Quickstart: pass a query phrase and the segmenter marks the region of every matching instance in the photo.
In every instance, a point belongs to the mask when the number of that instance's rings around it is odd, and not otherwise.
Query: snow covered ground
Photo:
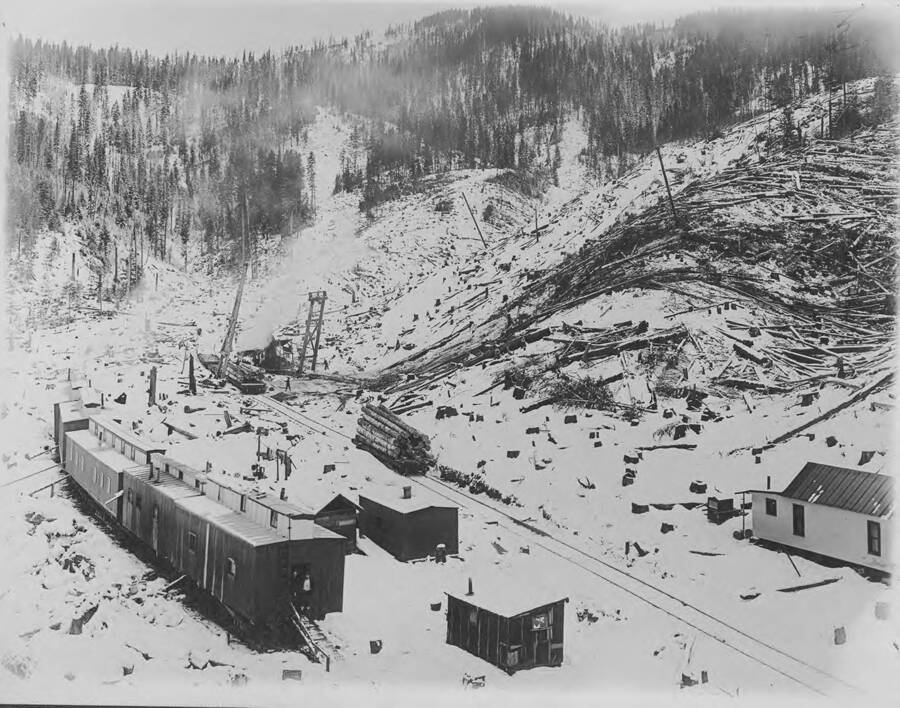
[[[818,689],[847,697],[836,677],[869,692],[896,683],[900,628],[895,610],[888,621],[875,619],[875,602],[895,602],[892,589],[845,568],[830,568],[734,539],[744,520],[709,524],[689,484],[703,479],[714,496],[788,483],[807,460],[856,467],[862,451],[877,451],[866,470],[892,473],[893,413],[859,405],[768,451],[757,465],[751,449],[843,399],[840,387],[825,387],[812,406],[799,407],[795,396],[757,397],[753,414],[740,398],[714,401],[719,416],[685,439],[697,449],[638,449],[659,444],[664,408],[700,423],[682,399],[665,400],[636,424],[598,411],[564,411],[548,406],[524,414],[511,389],[489,388],[508,367],[526,365],[547,346],[541,340],[486,364],[457,370],[424,389],[434,404],[404,417],[430,437],[439,462],[467,473],[481,470],[485,481],[518,499],[520,506],[506,506],[426,478],[413,493],[440,493],[460,506],[460,554],[446,563],[399,563],[367,540],[347,559],[344,610],[320,623],[342,654],[328,673],[296,652],[253,653],[184,604],[180,592],[127,550],[67,497],[36,491],[59,476],[48,460],[53,401],[60,399],[71,376],[104,393],[105,407],[186,462],[235,475],[256,462],[256,435],[221,436],[225,415],[271,429],[263,445],[289,450],[298,471],[285,483],[269,468],[261,487],[295,500],[397,484],[397,476],[351,443],[361,405],[381,398],[361,380],[445,339],[438,351],[481,341],[505,325],[493,316],[506,299],[515,297],[532,270],[547,269],[629,211],[638,211],[659,200],[662,180],[655,154],[613,184],[568,192],[581,179],[573,167],[546,201],[529,199],[495,181],[495,170],[456,172],[431,178],[424,191],[382,206],[371,222],[356,209],[357,196],[331,193],[319,179],[319,219],[288,247],[283,264],[270,263],[247,284],[238,346],[260,346],[276,328],[306,314],[306,291],[328,290],[322,360],[328,372],[362,379],[294,382],[290,418],[232,390],[201,387],[197,396],[183,395],[188,353],[217,351],[234,298],[233,280],[210,281],[154,261],[140,291],[108,313],[61,310],[59,296],[78,248],[71,239],[41,239],[19,307],[49,325],[15,335],[16,348],[2,359],[0,403],[0,567],[7,582],[0,586],[0,696],[57,700],[77,694],[115,701],[141,691],[142,700],[164,699],[175,686],[179,701],[284,702],[295,697],[295,684],[281,682],[282,669],[303,669],[302,686],[439,687],[457,696],[463,674],[487,676],[485,694],[507,686],[526,691],[637,690],[670,700],[768,694],[810,697]],[[512,677],[445,642],[445,617],[429,605],[472,583],[496,586],[498,575],[504,592],[529,596],[538,590],[568,599],[564,666],[521,672]],[[685,308],[685,297],[669,291],[634,289],[595,298],[545,322],[603,326],[628,319],[704,332],[716,316],[703,311],[662,319]],[[710,143],[665,146],[663,153],[675,191],[751,152],[762,117]],[[338,117],[324,111],[309,137],[324,175],[349,138]],[[158,366],[159,406],[147,406],[149,367]],[[777,590],[831,578],[838,582],[792,594]],[[164,419],[192,432],[197,440],[167,434]],[[710,683],[681,689],[682,674],[698,679],[705,670]],[[80,634],[69,634],[71,622],[96,607]],[[460,415],[436,420],[436,405],[454,406]],[[672,506],[634,515],[631,503]],[[465,194],[488,246],[485,250],[461,194]],[[626,377],[618,389],[641,390],[640,380]],[[847,643],[834,645],[834,628],[846,627]],[[636,470],[635,484],[621,486],[626,467]],[[374,639],[384,642],[379,654],[368,652]],[[534,235],[535,208],[543,231]],[[566,144],[566,165],[577,152]]]

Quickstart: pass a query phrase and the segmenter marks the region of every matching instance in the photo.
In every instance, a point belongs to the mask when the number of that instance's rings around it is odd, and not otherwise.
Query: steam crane
[[[234,304],[232,313],[230,317],[220,353],[217,376],[222,377],[226,369],[226,365],[231,354],[243,292],[244,285],[246,278],[249,264],[245,262],[242,272]]]
[[[261,376],[261,372],[255,368],[241,362],[231,362],[231,357],[245,281],[247,276],[249,264],[245,263],[241,275],[232,313],[229,319],[228,325],[220,353],[218,357],[198,355],[201,363],[215,375],[228,381],[237,387],[242,393],[251,394],[265,393],[266,386]]]

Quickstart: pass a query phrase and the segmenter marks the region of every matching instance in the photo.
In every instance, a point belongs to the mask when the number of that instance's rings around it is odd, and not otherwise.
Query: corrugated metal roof
[[[894,481],[892,477],[866,471],[832,466],[809,461],[781,494],[785,497],[873,516],[884,517],[891,516],[893,509]]]

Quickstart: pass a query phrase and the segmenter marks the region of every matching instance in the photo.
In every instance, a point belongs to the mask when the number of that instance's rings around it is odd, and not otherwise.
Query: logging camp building
[[[246,514],[259,524],[269,527],[285,538],[293,538],[295,530],[305,526],[301,522],[310,521],[344,538],[345,551],[350,554],[356,550],[357,519],[359,507],[343,495],[310,489],[306,490],[304,500],[299,503],[287,500],[286,496],[278,497],[259,490],[240,479],[219,473],[210,473],[205,476],[204,488],[207,495],[230,509]]]
[[[443,544],[446,554],[458,553],[458,508],[422,488],[417,488],[414,495],[411,486],[386,484],[382,486],[372,486],[359,495],[360,517],[360,534],[369,538],[400,561],[407,561],[435,555],[438,545]]]
[[[808,462],[782,492],[752,490],[752,525],[754,537],[769,542],[802,550],[817,555],[886,573],[893,572],[891,549],[894,484],[893,477],[865,471]]]
[[[530,583],[490,582],[484,584],[488,578],[480,578],[474,585],[470,579],[468,593],[447,594],[447,643],[458,647],[510,673],[539,666],[559,666],[563,663],[564,611],[568,598],[554,598],[551,593]]]
[[[81,419],[69,419],[60,461],[64,471],[95,507],[153,551],[157,561],[183,575],[226,610],[239,627],[280,627],[282,618],[293,609],[315,620],[342,608],[346,538],[308,519],[291,520],[289,534],[283,534],[271,523],[271,513],[263,524],[237,501],[235,509],[219,500],[219,488],[211,485],[206,475],[165,455],[163,449],[105,415],[84,415]],[[207,493],[214,488],[215,498]]]

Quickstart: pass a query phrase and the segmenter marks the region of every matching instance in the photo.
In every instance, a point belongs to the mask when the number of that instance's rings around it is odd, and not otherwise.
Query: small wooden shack
[[[569,598],[556,598],[545,588],[506,579],[486,583],[484,578],[476,578],[472,584],[472,593],[447,593],[447,642],[485,660],[509,673],[540,666],[559,666],[563,663],[564,609]]]
[[[360,521],[360,534],[369,538],[402,562],[434,555],[438,544],[444,544],[447,554],[458,553],[458,508],[423,488],[388,484],[381,486],[372,486],[359,495],[359,505],[362,510]]]
[[[889,476],[866,471],[808,462],[783,491],[748,490],[752,495],[752,527],[754,537],[772,543],[799,549],[817,555],[886,573],[894,571],[890,544],[893,537],[892,521],[895,480]]]

